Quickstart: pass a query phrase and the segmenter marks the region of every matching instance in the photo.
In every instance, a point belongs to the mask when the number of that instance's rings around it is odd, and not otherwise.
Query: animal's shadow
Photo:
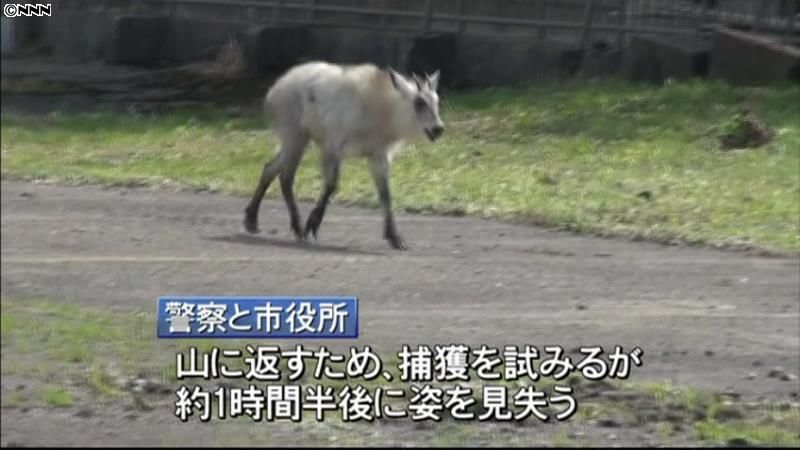
[[[241,233],[227,236],[216,236],[206,237],[205,239],[221,242],[233,243],[249,245],[254,245],[278,247],[296,249],[319,253],[336,253],[366,255],[384,255],[380,252],[361,250],[346,246],[339,246],[319,243],[311,241],[307,242],[302,242],[294,240],[273,238],[262,236],[258,236]]]

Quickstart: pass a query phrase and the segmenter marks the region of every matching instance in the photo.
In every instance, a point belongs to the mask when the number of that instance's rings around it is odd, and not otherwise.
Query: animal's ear
[[[413,96],[415,92],[412,85],[404,76],[393,69],[389,68],[388,72],[393,85],[402,95],[409,97]]]
[[[427,80],[428,86],[430,90],[435,91],[438,89],[439,82],[440,78],[440,70],[436,70],[433,74],[429,75],[428,74]]]

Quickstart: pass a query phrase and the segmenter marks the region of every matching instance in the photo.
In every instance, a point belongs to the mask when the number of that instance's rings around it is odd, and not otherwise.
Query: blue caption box
[[[240,339],[244,338],[277,339],[309,338],[324,339],[353,339],[358,337],[358,299],[354,297],[209,297],[187,296],[165,296],[158,299],[157,328],[159,338],[221,338]]]

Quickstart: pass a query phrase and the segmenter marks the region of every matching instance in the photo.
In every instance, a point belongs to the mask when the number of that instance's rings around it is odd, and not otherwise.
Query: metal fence
[[[378,29],[389,31],[418,33],[443,31],[465,33],[532,33],[543,39],[566,34],[586,40],[589,34],[600,33],[616,37],[619,42],[632,33],[677,34],[694,33],[708,24],[720,23],[747,28],[767,34],[789,35],[797,33],[800,22],[800,0],[93,0],[60,0],[61,7],[72,9],[98,9],[131,12],[156,12],[173,16],[209,18],[242,22],[284,24],[308,24],[320,26]]]

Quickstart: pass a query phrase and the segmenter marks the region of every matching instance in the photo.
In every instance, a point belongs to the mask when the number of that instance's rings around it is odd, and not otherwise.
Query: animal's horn
[[[413,74],[413,77],[414,79],[418,90],[422,90],[423,81],[421,80],[417,74]]]
[[[426,76],[426,78],[428,85],[431,90],[436,90],[438,87],[439,82],[441,74],[440,70],[437,69],[433,74],[429,75]]]
[[[399,89],[398,83],[398,79],[401,75],[393,69],[393,68],[389,66],[385,66],[384,69],[389,75],[389,77],[394,87]]]

